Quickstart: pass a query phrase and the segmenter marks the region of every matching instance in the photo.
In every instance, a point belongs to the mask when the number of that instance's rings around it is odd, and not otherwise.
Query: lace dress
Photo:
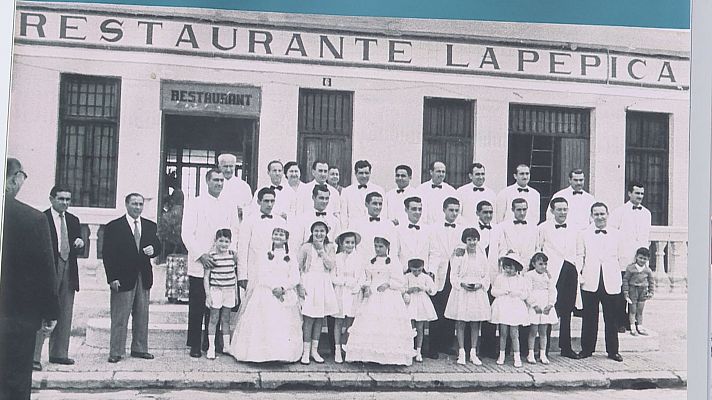
[[[370,296],[362,298],[353,326],[349,329],[350,334],[346,356],[346,361],[376,362],[381,364],[404,365],[411,365],[415,352],[413,345],[413,338],[415,334],[412,328],[407,309],[402,296],[404,289],[405,281],[401,265],[395,257],[389,258],[390,262],[386,264],[386,257],[377,257],[374,263],[367,262],[359,274],[358,281],[358,287],[366,286],[370,288],[371,292]],[[380,293],[376,288],[385,283],[389,283],[391,287]]]
[[[419,287],[421,291],[403,295],[410,300],[406,302],[409,315],[412,320],[419,321],[432,321],[437,320],[437,315],[430,297],[431,295],[435,294],[435,285],[433,280],[428,274],[421,272],[417,277],[411,273],[405,274],[406,282],[405,290],[412,287]]]
[[[556,289],[555,284],[547,273],[541,274],[536,272],[536,270],[530,270],[524,276],[529,279],[531,286],[531,290],[526,301],[529,307],[529,322],[532,324],[554,324],[558,322],[558,316],[553,306],[556,300]],[[537,314],[533,307],[538,305],[542,310],[550,304],[552,307],[548,314],[541,313]]]
[[[491,308],[487,292],[490,286],[488,266],[486,256],[479,248],[474,254],[465,253],[462,257],[452,257],[451,262],[451,273],[450,278],[452,287],[444,314],[446,318],[458,321],[488,321],[491,316]],[[483,287],[475,291],[469,291],[462,287],[460,283],[471,284],[480,283]]]
[[[231,342],[230,352],[236,360],[254,362],[277,361],[295,362],[300,358],[302,351],[302,321],[297,294],[295,288],[299,281],[299,273],[296,260],[284,261],[284,251],[275,250],[273,259],[270,261],[266,253],[260,255],[259,263],[256,269],[256,277],[253,275],[248,283],[249,290],[237,316],[237,322]],[[283,287],[286,291],[282,302],[272,294],[272,289]]]
[[[501,272],[495,279],[491,292],[495,299],[492,305],[491,322],[497,324],[504,324],[510,326],[516,326],[521,325],[526,326],[530,325],[528,309],[525,300],[528,296],[529,292],[529,280],[518,273],[512,277]]]

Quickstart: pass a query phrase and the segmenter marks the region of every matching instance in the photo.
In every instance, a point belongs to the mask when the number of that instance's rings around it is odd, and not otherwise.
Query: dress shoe
[[[69,358],[54,357],[50,357],[49,360],[50,363],[66,365],[72,365],[76,362],[73,359]]]
[[[121,356],[109,356],[108,361],[110,363],[115,363],[119,362],[122,358]]]
[[[33,361],[33,371],[42,371],[43,369],[41,362],[35,361]]]
[[[561,356],[564,357],[572,359],[578,359],[580,358],[579,354],[571,350],[567,350],[569,351],[561,351]]]
[[[614,353],[616,354],[610,354],[609,353],[608,358],[618,362],[622,362],[623,360],[622,356],[618,353]]]
[[[196,358],[200,358],[202,357],[202,353],[200,348],[196,347],[195,348],[191,348],[190,355],[191,357]]]
[[[154,357],[151,353],[145,352],[135,352],[133,351],[130,353],[131,357],[137,358],[148,359],[154,359]]]
[[[583,351],[577,354],[579,359],[583,359],[591,357],[593,353],[587,352],[583,352]]]
[[[623,326],[618,328],[618,333],[624,333],[626,332],[626,328]]]

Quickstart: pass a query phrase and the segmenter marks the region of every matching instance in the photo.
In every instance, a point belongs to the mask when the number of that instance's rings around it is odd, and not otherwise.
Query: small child
[[[519,335],[519,325],[529,326],[529,315],[525,301],[529,293],[529,281],[518,273],[523,270],[523,266],[515,252],[510,252],[499,258],[501,273],[495,278],[491,292],[495,299],[492,305],[491,322],[499,325],[500,345],[499,357],[496,361],[498,365],[503,365],[505,360],[505,352],[508,334],[511,338],[515,367],[522,367],[520,354]]]
[[[477,342],[479,334],[480,322],[489,320],[491,316],[491,309],[487,292],[490,286],[489,274],[486,254],[479,244],[480,235],[476,228],[467,228],[462,233],[461,240],[466,246],[465,254],[451,258],[451,272],[450,279],[452,287],[444,314],[445,317],[456,321],[456,333],[459,350],[457,363],[462,365],[466,364],[465,335],[466,324],[470,323],[471,337],[470,361],[476,365],[483,365],[477,354]]]
[[[206,305],[210,310],[208,329],[208,348],[206,356],[209,359],[216,359],[215,344],[213,340],[218,320],[220,318],[223,335],[224,352],[229,354],[230,332],[230,313],[236,302],[236,253],[229,249],[232,237],[231,229],[220,229],[216,233],[214,246],[215,250],[210,255],[215,265],[211,268],[205,268],[204,285],[206,296]]]
[[[525,275],[531,285],[531,290],[526,301],[529,308],[529,320],[531,327],[529,331],[528,344],[528,352],[527,361],[532,364],[537,363],[534,354],[535,341],[538,333],[540,340],[540,360],[542,364],[550,364],[546,355],[547,343],[547,332],[550,326],[558,322],[558,318],[554,306],[556,299],[556,284],[551,278],[547,270],[548,257],[543,252],[537,252],[530,261],[529,270]]]
[[[646,300],[652,298],[655,285],[653,274],[648,265],[650,253],[647,248],[641,247],[636,251],[635,262],[627,266],[624,275],[622,284],[624,297],[629,306],[629,319],[631,327],[631,335],[636,336],[639,334],[647,337],[648,333],[643,327],[643,312]]]
[[[337,251],[334,270],[333,268],[331,272],[332,281],[336,295],[337,301],[339,308],[339,312],[332,315],[334,318],[334,332],[335,354],[334,359],[336,363],[343,363],[343,358],[342,351],[347,351],[346,347],[346,343],[348,339],[348,330],[353,323],[356,309],[355,304],[355,294],[357,283],[356,273],[362,268],[361,259],[358,252],[355,251],[361,240],[360,234],[352,231],[347,231],[340,234],[335,240],[337,244]]]
[[[419,362],[423,362],[421,349],[424,335],[424,328],[427,321],[432,321],[437,320],[437,315],[429,296],[435,295],[435,285],[433,279],[427,274],[423,272],[425,262],[421,259],[410,259],[408,262],[408,268],[409,272],[405,275],[406,281],[406,291],[403,295],[411,320],[412,325],[416,331],[416,351],[415,360]]]

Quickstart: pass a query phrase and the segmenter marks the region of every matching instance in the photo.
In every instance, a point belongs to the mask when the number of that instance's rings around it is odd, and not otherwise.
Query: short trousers
[[[629,286],[629,297],[633,303],[641,302],[647,300],[648,294],[648,286]]]
[[[236,290],[234,286],[226,287],[210,286],[208,295],[212,301],[212,306],[209,308],[218,309],[224,307],[231,308],[235,307],[236,303]]]

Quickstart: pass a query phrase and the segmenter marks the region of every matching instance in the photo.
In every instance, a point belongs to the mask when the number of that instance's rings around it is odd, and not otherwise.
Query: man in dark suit
[[[48,331],[54,327],[59,311],[56,287],[56,277],[49,230],[46,218],[41,212],[15,199],[27,176],[18,160],[8,157],[6,171],[5,202],[2,242],[2,260],[0,277],[0,400],[30,399],[32,376],[32,360],[36,331],[41,328]]]
[[[153,282],[151,259],[160,253],[161,247],[157,234],[157,227],[155,223],[140,216],[144,205],[144,199],[141,194],[131,193],[124,198],[127,214],[108,223],[104,232],[103,261],[111,293],[110,301],[111,329],[109,363],[115,363],[121,360],[125,354],[128,318],[132,316],[132,332],[131,357],[150,359],[155,358],[148,351],[149,290]]]
[[[51,207],[44,212],[49,225],[57,277],[57,289],[59,301],[59,317],[55,327],[49,336],[49,362],[59,364],[70,365],[74,364],[74,360],[68,357],[68,352],[71,329],[75,291],[79,290],[77,255],[85,245],[81,237],[79,218],[67,211],[71,201],[71,189],[65,186],[54,186],[50,192]],[[45,339],[48,335],[42,331],[38,331],[35,347],[33,370],[42,370],[41,359],[41,354]]]

